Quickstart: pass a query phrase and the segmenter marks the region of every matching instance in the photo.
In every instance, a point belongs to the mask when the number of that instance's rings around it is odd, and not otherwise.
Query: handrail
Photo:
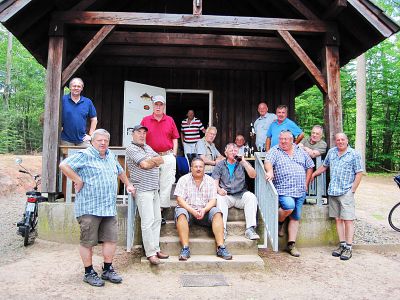
[[[137,209],[136,202],[135,202],[131,193],[128,193],[128,208],[127,229],[127,240],[126,238],[127,244],[127,252],[131,252],[132,250],[135,237],[135,229],[136,213]]]
[[[264,164],[262,160],[265,156],[265,153],[261,152],[255,152],[255,167],[257,175],[255,181],[255,193],[258,200],[258,204],[259,208],[264,224],[264,245],[258,247],[264,248],[268,247],[267,240],[271,246],[273,251],[277,252],[279,243],[278,236],[278,194],[272,182],[265,179],[266,173],[264,169]]]
[[[316,202],[318,206],[322,206],[323,202],[322,196],[326,196],[326,174],[325,172],[318,176],[317,176],[315,180],[309,183],[309,185],[307,195],[307,199],[316,199]],[[323,161],[320,156],[319,156],[314,159],[316,168],[317,169],[321,166]]]

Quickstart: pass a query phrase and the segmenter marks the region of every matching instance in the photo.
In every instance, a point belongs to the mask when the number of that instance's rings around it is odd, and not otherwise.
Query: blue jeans
[[[292,219],[296,220],[300,220],[301,217],[302,207],[306,197],[305,194],[301,197],[295,197],[280,195],[278,196],[280,207],[284,210],[293,210],[290,216]]]

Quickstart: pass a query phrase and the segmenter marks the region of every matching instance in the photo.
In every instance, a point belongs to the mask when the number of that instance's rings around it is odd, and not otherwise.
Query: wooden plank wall
[[[281,83],[282,74],[278,72],[269,73],[257,71],[209,70],[153,68],[105,67],[88,66],[84,74],[80,74],[85,82],[85,89],[82,94],[93,100],[98,113],[99,127],[109,130],[111,134],[111,146],[118,146],[122,145],[123,111],[123,82],[126,80],[173,89],[199,89],[214,90],[213,125],[218,128],[218,134],[215,142],[221,151],[226,143],[234,140],[236,133],[244,133],[247,139],[251,124],[258,117],[257,106],[261,99],[266,99],[269,107],[269,112],[275,112],[276,105],[283,104],[289,105],[290,117],[294,117],[294,85]]]

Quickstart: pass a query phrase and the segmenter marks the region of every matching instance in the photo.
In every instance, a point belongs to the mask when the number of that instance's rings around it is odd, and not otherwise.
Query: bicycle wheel
[[[400,202],[399,202],[392,208],[389,214],[388,219],[390,226],[395,230],[399,232],[400,232]]]
[[[31,226],[25,226],[24,229],[24,246],[28,246],[29,244],[30,227]]]

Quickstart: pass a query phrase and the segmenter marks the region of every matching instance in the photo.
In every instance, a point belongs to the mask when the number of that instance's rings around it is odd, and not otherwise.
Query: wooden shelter
[[[295,96],[314,84],[321,90],[324,101],[325,126],[328,142],[332,139],[334,133],[342,130],[342,114],[340,88],[340,67],[399,30],[399,26],[368,0],[240,0],[203,1],[199,0],[139,0],[135,1],[123,0],[5,0],[0,2],[0,20],[47,70],[47,86],[43,146],[43,191],[56,192],[58,145],[60,126],[60,101],[63,88],[72,76],[81,76],[85,81],[85,95],[93,99],[98,112],[99,126],[109,130],[112,136],[111,145],[117,146],[122,144],[123,83],[127,80],[174,89],[191,89],[212,90],[214,98],[212,110],[213,124],[220,130],[216,141],[220,146],[232,140],[237,132],[248,133],[250,123],[257,117],[257,104],[264,99],[273,111],[278,104],[287,104],[293,117]]]

